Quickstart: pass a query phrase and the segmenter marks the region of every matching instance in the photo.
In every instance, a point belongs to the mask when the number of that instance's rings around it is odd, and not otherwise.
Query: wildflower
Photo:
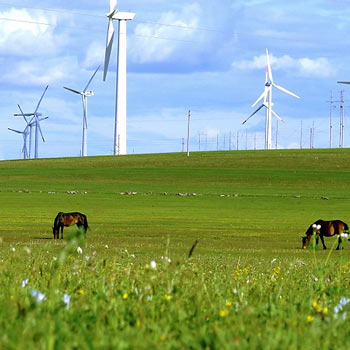
[[[157,265],[155,261],[151,261],[150,264],[150,266],[154,269],[155,269]]]
[[[88,255],[85,256],[86,261],[89,261],[90,260],[90,256]]]
[[[127,300],[129,296],[128,297],[128,293],[123,293],[122,298],[123,300]]]
[[[15,252],[17,250],[13,247],[11,248],[12,252]]]
[[[322,307],[318,304],[316,300],[314,300],[312,304],[312,306],[315,310],[316,312],[321,313],[322,313]]]
[[[29,281],[30,280],[27,279],[23,280],[21,286],[22,284],[22,288],[25,288]]]
[[[33,298],[35,298],[38,303],[42,302],[45,298],[46,297],[45,294],[42,293],[36,290],[32,290],[31,293],[30,293]]]
[[[307,321],[308,323],[312,323],[314,321],[315,317],[311,315],[308,315],[307,317]]]
[[[226,301],[225,306],[227,307],[231,307],[232,306],[232,302],[228,301]]]
[[[271,260],[271,263],[273,263],[278,259],[275,258]]]
[[[172,296],[168,294],[165,294],[165,298],[168,302],[169,301],[172,299]]]
[[[151,300],[152,302],[152,296],[147,296],[146,299],[146,301],[150,302]]]
[[[78,247],[77,250],[78,253],[81,254],[82,254],[83,251],[81,247]]]
[[[105,248],[108,249],[110,247],[107,245],[105,245]]]
[[[79,295],[84,295],[85,294],[84,290],[80,289],[79,289],[75,292]]]
[[[68,294],[64,294],[63,298],[63,302],[66,306],[67,310],[69,308],[70,302],[70,296]]]
[[[229,310],[227,309],[221,309],[219,313],[220,317],[225,317],[229,314]]]
[[[275,270],[273,270],[276,275],[278,275],[280,273],[280,269],[281,270],[279,266],[275,268],[273,269]]]
[[[349,235],[350,234],[344,232],[339,235],[343,238],[346,238],[347,239]]]
[[[324,316],[328,314],[328,308],[327,307],[323,307],[322,309],[322,313]]]
[[[234,294],[237,294],[238,292],[236,288],[234,288],[233,291]]]

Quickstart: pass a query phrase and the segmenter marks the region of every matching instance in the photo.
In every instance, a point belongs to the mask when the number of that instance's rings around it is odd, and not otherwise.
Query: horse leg
[[[327,249],[325,243],[324,244],[324,239],[323,235],[320,235],[321,240],[323,247],[324,251],[325,250]]]
[[[340,248],[341,242],[342,244],[342,240],[340,235],[338,235],[338,244],[336,250],[339,250]],[[344,247],[341,248],[344,249]]]
[[[63,239],[63,235],[64,225],[62,225],[61,228],[61,239]]]

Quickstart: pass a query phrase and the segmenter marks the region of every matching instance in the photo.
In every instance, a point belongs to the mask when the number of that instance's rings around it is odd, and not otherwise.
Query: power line
[[[27,6],[15,5],[21,8],[42,11],[60,13],[65,13],[73,15],[88,17],[103,18],[107,17],[104,15],[99,15],[95,14],[72,11],[61,9],[55,9],[47,8],[33,7]],[[153,24],[161,26],[173,27],[177,28],[193,30],[198,30],[216,32],[225,33],[223,32],[225,31],[214,28],[189,26],[174,24],[161,23],[153,21],[141,21],[136,19],[134,22],[148,24]],[[13,9],[14,5],[6,2],[0,2],[0,5],[4,5],[11,6]]]

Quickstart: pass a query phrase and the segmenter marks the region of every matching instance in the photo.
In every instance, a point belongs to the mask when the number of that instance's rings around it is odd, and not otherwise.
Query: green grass
[[[13,349],[236,349],[318,349],[348,348],[350,344],[346,329],[347,318],[342,315],[350,311],[350,304],[336,315],[333,310],[343,296],[350,298],[350,267],[348,263],[350,246],[341,252],[331,251],[336,239],[326,239],[327,251],[301,251],[301,238],[310,224],[320,218],[350,221],[350,150],[302,150],[192,153],[189,158],[182,154],[139,155],[116,157],[96,157],[0,162],[0,328],[0,348]],[[58,211],[81,211],[87,215],[90,228],[86,242],[52,241],[52,222]],[[30,294],[35,289],[46,295],[45,301],[38,302]],[[191,259],[187,258],[189,250],[197,238],[198,244]],[[71,297],[68,309],[62,300],[64,293]],[[149,267],[151,261],[157,261],[157,269]],[[76,252],[78,244],[83,248],[83,255]],[[73,228],[65,230],[67,236],[74,234]],[[27,278],[29,283],[23,289],[20,284]],[[171,263],[166,263],[165,256],[171,258]]]

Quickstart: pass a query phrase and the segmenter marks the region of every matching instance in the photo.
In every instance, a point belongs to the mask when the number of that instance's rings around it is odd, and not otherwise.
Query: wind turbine
[[[27,145],[27,135],[28,137],[27,130],[27,126],[24,131],[20,131],[10,128],[7,129],[16,133],[24,135],[23,136],[23,142],[24,140],[22,151],[24,160],[29,158],[28,154]]]
[[[40,105],[47,90],[49,86],[47,85],[40,99],[34,112],[32,113],[23,113],[20,107],[21,106],[19,106],[21,113],[19,114],[14,114],[14,116],[22,116],[26,119],[25,117],[32,117],[28,125],[30,129],[29,136],[30,134],[29,147],[29,156],[30,158],[31,148],[31,136],[32,132],[31,128],[35,125],[35,143],[34,154],[34,158],[38,158],[38,153],[39,135],[39,131],[43,141],[44,143],[45,141],[40,125],[40,121],[41,121],[48,118],[47,117],[43,118],[38,118],[42,116],[42,114],[38,112]]]
[[[253,116],[258,112],[264,107],[266,108],[265,113],[265,149],[271,149],[272,145],[271,131],[272,127],[272,114],[278,119],[283,122],[285,121],[272,109],[273,104],[272,99],[272,88],[274,87],[279,90],[297,98],[301,98],[288,90],[274,83],[271,67],[269,55],[267,48],[266,50],[267,64],[266,68],[265,81],[265,86],[264,91],[253,104],[252,107],[255,107],[259,101],[263,100],[263,103],[246,119],[241,123],[244,124]]]
[[[82,96],[83,110],[83,126],[82,147],[82,156],[87,156],[87,127],[88,129],[87,122],[87,98],[91,96],[95,96],[93,91],[87,91],[88,88],[100,67],[99,65],[91,77],[83,91],[79,91],[66,87],[63,88],[74,93]]]
[[[109,21],[108,23],[108,27],[106,44],[103,81],[104,79],[105,82],[108,69],[113,43],[115,30],[114,29],[113,21],[118,19],[118,42],[117,65],[117,75],[116,98],[115,119],[114,142],[114,146],[113,151],[114,155],[123,155],[127,153],[127,134],[126,130],[127,110],[127,95],[126,90],[127,86],[126,81],[127,50],[126,21],[134,19],[136,13],[126,12],[119,12],[116,8],[117,4],[117,0],[110,0],[110,11],[107,15]]]

